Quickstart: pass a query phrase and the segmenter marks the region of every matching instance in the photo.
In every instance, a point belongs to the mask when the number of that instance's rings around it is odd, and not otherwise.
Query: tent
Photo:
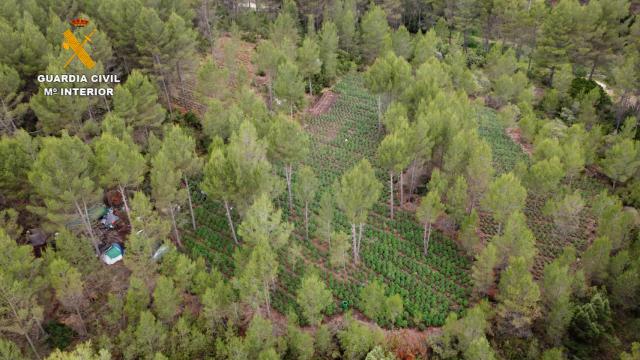
[[[111,265],[123,259],[123,250],[122,248],[119,244],[115,243],[109,246],[101,256],[101,260],[107,264],[107,265]]]

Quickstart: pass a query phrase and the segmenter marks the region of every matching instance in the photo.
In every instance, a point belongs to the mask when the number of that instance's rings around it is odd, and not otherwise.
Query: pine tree
[[[495,282],[495,278],[494,269],[498,264],[499,257],[497,248],[490,242],[479,254],[472,268],[472,277],[474,284],[474,291],[480,295],[486,295]]]
[[[252,247],[257,246],[260,242],[264,242],[268,243],[270,247],[276,251],[280,250],[288,244],[293,229],[293,225],[286,222],[282,222],[282,211],[279,209],[275,209],[271,201],[266,194],[262,194],[247,211],[242,222],[238,228],[238,233],[243,239],[245,243]]]
[[[542,299],[546,313],[547,333],[547,337],[549,341],[555,344],[559,344],[565,333],[571,320],[571,314],[572,306],[571,301],[572,289],[572,274],[569,268],[569,264],[563,264],[560,258],[545,266],[542,287]]]
[[[382,186],[377,180],[373,169],[368,160],[363,159],[352,168],[343,174],[339,181],[335,194],[336,204],[345,214],[351,225],[352,241],[352,249],[354,257],[354,263],[359,263],[360,246],[362,239],[364,226],[370,210],[379,198]]]
[[[289,212],[293,213],[292,183],[293,171],[293,165],[299,162],[305,158],[309,151],[309,139],[306,133],[302,129],[299,123],[292,119],[282,116],[278,116],[273,122],[267,135],[268,143],[268,153],[270,158],[275,162],[280,162],[284,164],[284,169],[288,193],[288,198]]]
[[[165,131],[165,135],[162,146],[162,150],[168,155],[169,159],[182,174],[184,183],[186,187],[186,191],[192,223],[193,229],[196,230],[196,223],[192,200],[191,191],[189,184],[189,177],[193,177],[199,174],[202,168],[202,161],[198,156],[196,150],[196,142],[194,138],[186,133],[181,127],[174,125]]]
[[[348,234],[342,232],[332,233],[332,241],[330,245],[330,250],[329,261],[331,266],[336,269],[341,267],[345,270],[348,259],[348,253],[351,247]]]
[[[496,358],[495,354],[488,341],[484,335],[473,340],[467,349],[464,354],[464,358],[468,360],[495,360]]]
[[[342,330],[338,332],[338,337],[341,346],[344,351],[344,359],[351,360],[362,359],[373,349],[378,345],[382,344],[384,340],[384,333],[378,328],[372,328],[353,319],[348,319],[346,327]]]
[[[585,203],[579,191],[577,189],[574,193],[570,193],[559,199],[548,204],[550,214],[557,229],[563,237],[564,237],[574,234],[579,228],[581,218],[581,214],[585,206]]]
[[[540,298],[540,291],[538,286],[528,269],[528,263],[526,259],[522,257],[516,257],[510,259],[508,268],[502,273],[499,285],[499,290],[497,313],[502,322],[502,330],[512,335],[520,337],[525,336],[530,333],[530,328],[534,320],[539,316],[539,311],[538,302]]]
[[[587,249],[584,254],[581,261],[586,278],[593,283],[600,284],[608,277],[607,270],[610,260],[610,255],[612,247],[611,240],[606,237],[597,237]]]
[[[183,246],[182,245],[176,219],[176,212],[186,196],[184,189],[179,188],[180,181],[182,177],[182,171],[176,168],[176,164],[172,163],[169,156],[166,151],[162,150],[154,156],[151,162],[151,172],[150,176],[152,191],[152,196],[155,201],[156,208],[160,211],[170,216],[172,223],[175,239],[179,246]]]
[[[407,29],[403,24],[397,30],[393,31],[391,35],[392,45],[393,50],[397,56],[401,57],[408,61],[413,53],[413,45],[411,37]]]
[[[302,308],[302,313],[311,325],[318,325],[322,319],[322,314],[332,302],[333,298],[330,290],[326,288],[325,283],[315,274],[306,274],[302,279],[302,281],[297,293],[297,304]]]
[[[123,258],[125,266],[131,271],[132,275],[148,282],[156,275],[157,267],[156,261],[152,258],[156,249],[156,243],[144,233],[144,229],[140,229],[139,232],[131,233],[127,239],[127,256]],[[167,234],[168,235],[170,227],[167,227]]]
[[[132,328],[132,332],[127,338],[125,344],[127,345],[122,349],[125,359],[132,359],[150,356],[163,350],[167,336],[167,331],[162,324],[154,316],[150,311],[145,310],[140,313],[140,319],[136,326]]]
[[[158,102],[158,96],[154,87],[147,77],[135,69],[128,77],[126,82],[118,86],[114,89],[113,102],[114,107],[113,112],[118,116],[124,119],[126,124],[134,129],[135,134],[134,137],[137,143],[146,145],[146,140],[151,132],[155,132],[159,130],[161,125],[165,118],[165,111]]]
[[[308,78],[309,94],[313,96],[312,77],[320,73],[322,66],[322,62],[320,59],[320,48],[314,39],[310,37],[306,37],[298,51],[298,55],[297,57],[300,70],[302,76]]]
[[[424,63],[428,60],[437,57],[438,51],[439,40],[436,33],[434,29],[430,29],[430,30],[416,38],[416,43],[414,47],[414,50],[412,62],[414,67],[418,67]]]
[[[304,203],[304,208],[305,238],[309,241],[309,205],[314,202],[315,196],[319,186],[319,182],[312,168],[304,166],[299,170],[297,182],[294,185],[294,192],[297,198]]]
[[[423,239],[423,252],[424,256],[427,256],[431,233],[432,225],[444,212],[445,206],[441,203],[439,191],[431,190],[421,199],[420,205],[416,211],[416,216],[423,225],[424,226]]]
[[[82,280],[80,272],[63,259],[55,259],[48,265],[48,278],[58,300],[64,306],[74,310],[80,322],[81,334],[86,336],[87,332],[85,323],[82,315],[80,309],[84,300],[84,283]]]
[[[270,110],[273,106],[274,100],[273,90],[274,84],[279,65],[286,60],[285,54],[280,51],[273,42],[269,40],[266,40],[259,43],[256,49],[256,54],[255,59],[259,69],[263,71],[267,77],[267,81],[269,100],[268,102]]]
[[[33,338],[34,328],[41,328],[41,324],[44,318],[44,310],[37,300],[37,294],[42,284],[42,279],[39,272],[42,260],[33,258],[31,246],[19,245],[0,228],[0,250],[5,255],[0,264],[0,326],[1,332],[24,336],[35,356],[41,358]]]
[[[89,213],[89,209],[98,198],[96,186],[91,173],[91,165],[93,158],[91,149],[79,139],[63,133],[61,137],[48,137],[43,139],[41,149],[33,164],[28,176],[29,180],[35,191],[45,202],[46,210],[33,208],[50,222],[59,226],[71,221],[77,216],[94,246],[96,255],[100,254],[98,239],[95,235],[92,226],[92,219]]]
[[[276,97],[283,102],[288,105],[290,114],[292,117],[294,108],[301,104],[304,98],[304,83],[299,73],[298,66],[291,61],[285,61],[278,66],[275,80],[273,86]]]
[[[472,209],[469,215],[465,216],[463,221],[462,221],[458,239],[462,247],[468,255],[472,255],[476,253],[478,245],[482,242],[477,232],[479,225],[480,218],[476,210]]]
[[[446,207],[447,211],[453,218],[458,225],[463,223],[467,210],[468,195],[467,191],[468,187],[465,178],[462,176],[458,176],[453,184],[453,186],[448,189],[446,196]]]
[[[550,69],[549,78],[549,85],[553,85],[553,79],[556,69],[561,65],[567,62],[575,44],[576,19],[581,13],[578,2],[570,0],[563,0],[553,7],[542,23],[540,36],[538,40],[535,52],[535,59],[538,66]]]
[[[405,88],[407,83],[411,77],[411,66],[402,58],[398,57],[391,52],[387,52],[385,55],[377,59],[373,65],[368,69],[365,75],[365,83],[367,87],[373,94],[377,95],[378,109],[378,126],[381,127],[382,115],[385,110],[387,105],[397,98]]]
[[[318,212],[315,218],[316,228],[317,229],[316,236],[322,240],[327,242],[328,245],[331,249],[332,241],[334,211],[334,199],[331,191],[326,191],[321,194]]]
[[[267,312],[270,316],[271,302],[271,297],[270,292],[273,287],[277,278],[278,263],[276,257],[276,255],[267,241],[261,240],[254,246],[244,267],[237,271],[241,271],[235,280],[235,285],[243,302],[247,303],[255,309],[259,306],[265,304]]]
[[[131,220],[131,213],[126,189],[132,187],[137,187],[143,182],[146,169],[145,159],[138,151],[134,144],[125,142],[108,133],[104,133],[94,144],[95,154],[95,160],[96,171],[99,176],[99,183],[104,187],[117,186],[123,201],[127,217]],[[132,232],[137,231],[132,226]]]
[[[30,136],[25,130],[20,129],[11,136],[3,135],[0,138],[0,188],[4,189],[3,194],[7,200],[13,201],[26,198],[32,190],[28,178],[28,174],[31,169],[38,152],[39,143],[38,139]]]
[[[361,31],[360,36],[361,50],[365,63],[371,63],[380,55],[391,49],[391,40],[390,31],[385,12],[382,8],[374,4],[373,4],[366,13],[362,16],[360,27]]]
[[[131,223],[133,228],[137,229],[136,235],[147,239],[145,243],[149,243],[152,248],[154,248],[167,239],[172,227],[170,222],[160,216],[154,209],[148,197],[143,192],[139,191],[134,194],[131,203]]]
[[[541,195],[546,195],[556,190],[560,182],[565,175],[562,163],[559,158],[555,156],[549,159],[540,160],[532,165],[527,175],[527,183],[529,188]]]
[[[155,288],[153,292],[153,305],[155,312],[162,321],[166,323],[171,323],[175,315],[179,305],[181,295],[176,288],[172,279],[166,277],[161,275],[157,280]]]
[[[0,102],[2,106],[0,109],[0,134],[11,134],[18,130],[20,123],[20,118],[26,109],[26,105],[21,102],[24,94],[20,90],[22,83],[20,76],[14,68],[4,64],[0,64],[0,92]]]
[[[390,218],[394,219],[394,174],[400,174],[400,180],[398,184],[398,188],[400,193],[400,207],[404,203],[402,174],[407,166],[409,161],[406,143],[404,139],[400,133],[395,132],[388,135],[383,139],[378,148],[378,157],[383,167],[388,170],[389,176],[389,184],[390,198],[389,202],[390,212]]]
[[[617,142],[610,148],[606,150],[604,159],[602,159],[602,164],[603,172],[613,180],[613,184],[614,190],[618,183],[626,183],[633,175],[640,166],[639,148],[636,141],[629,139],[624,139]]]
[[[503,234],[494,236],[492,241],[498,250],[499,256],[498,264],[503,267],[511,257],[520,257],[526,260],[528,266],[531,267],[533,263],[533,260],[537,253],[536,246],[536,241],[532,231],[528,228],[525,215],[522,212],[518,211],[510,215],[507,220]]]
[[[481,202],[482,207],[492,212],[494,218],[498,223],[498,234],[500,234],[502,225],[509,215],[519,211],[523,208],[527,193],[525,188],[521,184],[519,179],[512,173],[506,173],[497,178],[490,184],[487,192]]]
[[[128,322],[133,323],[137,322],[142,311],[146,309],[150,302],[150,295],[149,290],[143,281],[135,276],[131,276],[129,279],[129,285],[126,293],[124,306],[123,310]]]
[[[339,41],[335,24],[329,21],[324,21],[319,36],[319,53],[322,66],[322,73],[325,81],[331,81],[335,78],[337,71],[337,66],[338,62],[337,58],[338,42]]]
[[[80,133],[83,127],[83,119],[85,112],[90,111],[90,107],[95,101],[95,97],[85,96],[65,96],[59,93],[49,96],[44,95],[44,88],[51,87],[57,87],[63,89],[77,88],[86,86],[81,82],[55,83],[41,82],[39,92],[29,99],[29,106],[33,111],[38,119],[38,126],[46,135],[55,135],[60,134],[63,130],[67,130],[71,134]],[[52,59],[46,70],[46,74],[67,74],[70,70],[63,68],[66,54]],[[81,74],[89,76],[92,73],[99,73],[99,66],[96,66],[91,72],[82,66],[72,62],[71,68]]]
[[[369,318],[375,321],[381,320],[383,317],[385,309],[385,286],[378,281],[374,280],[365,285],[360,291],[359,297],[360,301],[360,306],[364,314]]]

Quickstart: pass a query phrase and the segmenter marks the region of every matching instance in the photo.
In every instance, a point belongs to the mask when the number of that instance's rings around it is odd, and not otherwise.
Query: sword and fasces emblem
[[[95,62],[84,48],[84,44],[87,42],[92,43],[91,38],[97,29],[95,29],[89,34],[84,36],[84,38],[80,43],[71,30],[67,30],[63,33],[64,39],[62,46],[65,50],[71,49],[73,52],[72,56],[68,59],[64,66],[65,69],[70,64],[73,59],[77,57],[82,64],[89,69],[91,69],[95,66]],[[82,19],[75,19],[71,23],[77,26],[85,26],[89,21]]]

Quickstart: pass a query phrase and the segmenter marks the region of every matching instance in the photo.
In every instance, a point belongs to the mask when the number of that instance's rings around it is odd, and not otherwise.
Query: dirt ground
[[[520,146],[524,153],[525,153],[529,156],[531,156],[533,152],[533,148],[532,144],[527,143],[522,137],[521,130],[517,127],[510,127],[505,129],[506,133],[514,142]]]
[[[322,95],[319,100],[318,100],[308,109],[308,113],[313,116],[318,116],[323,114],[329,111],[339,96],[331,90],[326,90]]]

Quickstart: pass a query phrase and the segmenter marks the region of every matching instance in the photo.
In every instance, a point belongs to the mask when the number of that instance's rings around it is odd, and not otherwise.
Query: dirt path
[[[322,95],[320,99],[308,109],[308,113],[313,116],[318,116],[328,112],[339,96],[331,90],[326,90]]]

